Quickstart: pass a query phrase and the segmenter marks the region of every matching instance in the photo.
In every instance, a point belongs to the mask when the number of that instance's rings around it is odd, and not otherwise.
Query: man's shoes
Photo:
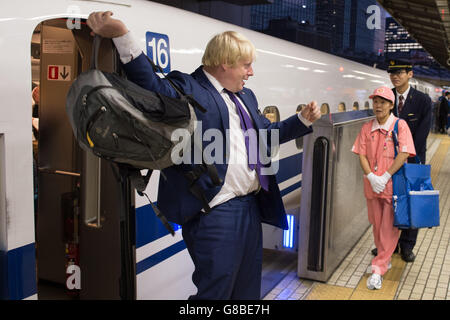
[[[377,256],[378,252],[377,253],[377,248],[375,248],[371,250],[372,255]],[[399,246],[397,245],[394,251],[394,253],[399,253]]]
[[[413,250],[401,250],[401,258],[406,262],[413,262],[415,259],[415,254],[411,251]]]

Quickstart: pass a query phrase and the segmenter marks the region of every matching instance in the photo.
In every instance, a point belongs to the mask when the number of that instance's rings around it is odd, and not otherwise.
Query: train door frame
[[[73,232],[74,237],[67,237],[67,230],[62,233],[66,244],[65,253],[66,293],[71,294],[73,298],[90,299],[136,299],[135,221],[134,192],[128,181],[120,178],[112,164],[84,152],[72,137],[75,162],[75,167],[80,170],[61,170],[57,168],[49,168],[39,162],[38,167],[40,180],[43,175],[70,176],[75,179],[74,186],[78,186],[74,194],[63,199],[61,194],[61,202],[68,204],[66,211],[71,212],[71,218],[63,220],[63,224]],[[72,33],[74,49],[73,55],[72,82],[77,75],[86,70],[90,64],[92,40],[88,28],[64,30],[66,34]],[[118,71],[118,59],[111,41],[102,41],[102,53],[99,57],[99,66],[103,71]],[[49,62],[44,65],[43,56],[53,50],[63,50],[50,40],[40,36],[40,85],[50,81],[44,75],[50,67]],[[39,254],[42,232],[43,217],[37,219],[35,228],[36,240],[36,264],[39,271]],[[63,29],[67,29],[67,18],[54,18],[40,22],[38,26],[46,26]],[[44,105],[39,109],[39,117],[45,116],[45,100],[52,91],[45,92],[45,84],[43,93]],[[89,207],[89,198],[92,193],[97,193],[97,199],[93,209]],[[91,217],[86,221],[89,210],[96,210],[94,222]],[[40,129],[45,133],[45,122],[40,121]],[[40,199],[46,191],[40,188],[38,192]],[[93,171],[97,172],[97,182],[92,176]],[[46,142],[46,134],[40,143]],[[61,103],[65,110],[65,99]],[[47,48],[42,50],[45,43]],[[99,269],[103,263],[103,270]],[[38,299],[40,294],[38,285]],[[77,271],[79,275],[78,280],[76,275]],[[43,215],[41,211],[37,215]]]

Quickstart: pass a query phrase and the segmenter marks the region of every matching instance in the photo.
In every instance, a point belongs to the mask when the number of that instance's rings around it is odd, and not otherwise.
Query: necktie
[[[399,116],[401,112],[404,105],[403,100],[404,99],[403,95],[400,95],[399,97],[398,112],[398,116]]]
[[[261,174],[261,166],[258,149],[257,143],[258,144],[256,137],[253,137],[251,140],[249,137],[250,129],[254,129],[253,124],[251,119],[235,95],[231,92],[225,89],[224,90],[229,96],[232,101],[236,106],[237,112],[240,119],[241,128],[245,132],[249,133],[244,135],[245,139],[245,143],[247,152],[249,169],[253,170],[256,169],[261,186],[264,190],[268,191],[269,181],[268,176]],[[256,158],[256,163],[254,161]]]

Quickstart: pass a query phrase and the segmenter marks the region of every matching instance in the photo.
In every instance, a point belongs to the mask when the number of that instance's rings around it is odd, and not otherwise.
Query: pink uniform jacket
[[[366,156],[368,160],[371,170],[374,174],[380,176],[384,174],[394,162],[395,155],[394,150],[394,144],[392,136],[392,132],[397,118],[392,113],[384,125],[379,125],[378,121],[375,119],[364,124],[352,148],[352,152]],[[412,136],[407,123],[401,119],[398,124],[398,128],[399,152],[407,152],[414,157],[416,153]],[[383,192],[379,194],[373,193],[370,183],[364,175],[364,191],[366,199],[381,198],[391,199],[393,194],[392,179],[389,180]]]

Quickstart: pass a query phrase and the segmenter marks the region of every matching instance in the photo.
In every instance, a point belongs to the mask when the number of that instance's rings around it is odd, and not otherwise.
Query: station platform
[[[440,191],[440,227],[419,230],[417,242],[413,251],[416,256],[415,262],[405,263],[397,252],[391,259],[392,267],[383,278],[382,288],[378,290],[368,290],[365,282],[370,275],[370,266],[373,256],[370,252],[374,247],[371,225],[326,283],[299,278],[297,274],[297,263],[291,263],[285,271],[285,276],[277,285],[264,296],[263,300],[450,300],[450,221],[449,217],[450,207],[450,136],[441,134],[430,134],[427,141],[427,163],[431,164],[431,175],[434,188]]]

